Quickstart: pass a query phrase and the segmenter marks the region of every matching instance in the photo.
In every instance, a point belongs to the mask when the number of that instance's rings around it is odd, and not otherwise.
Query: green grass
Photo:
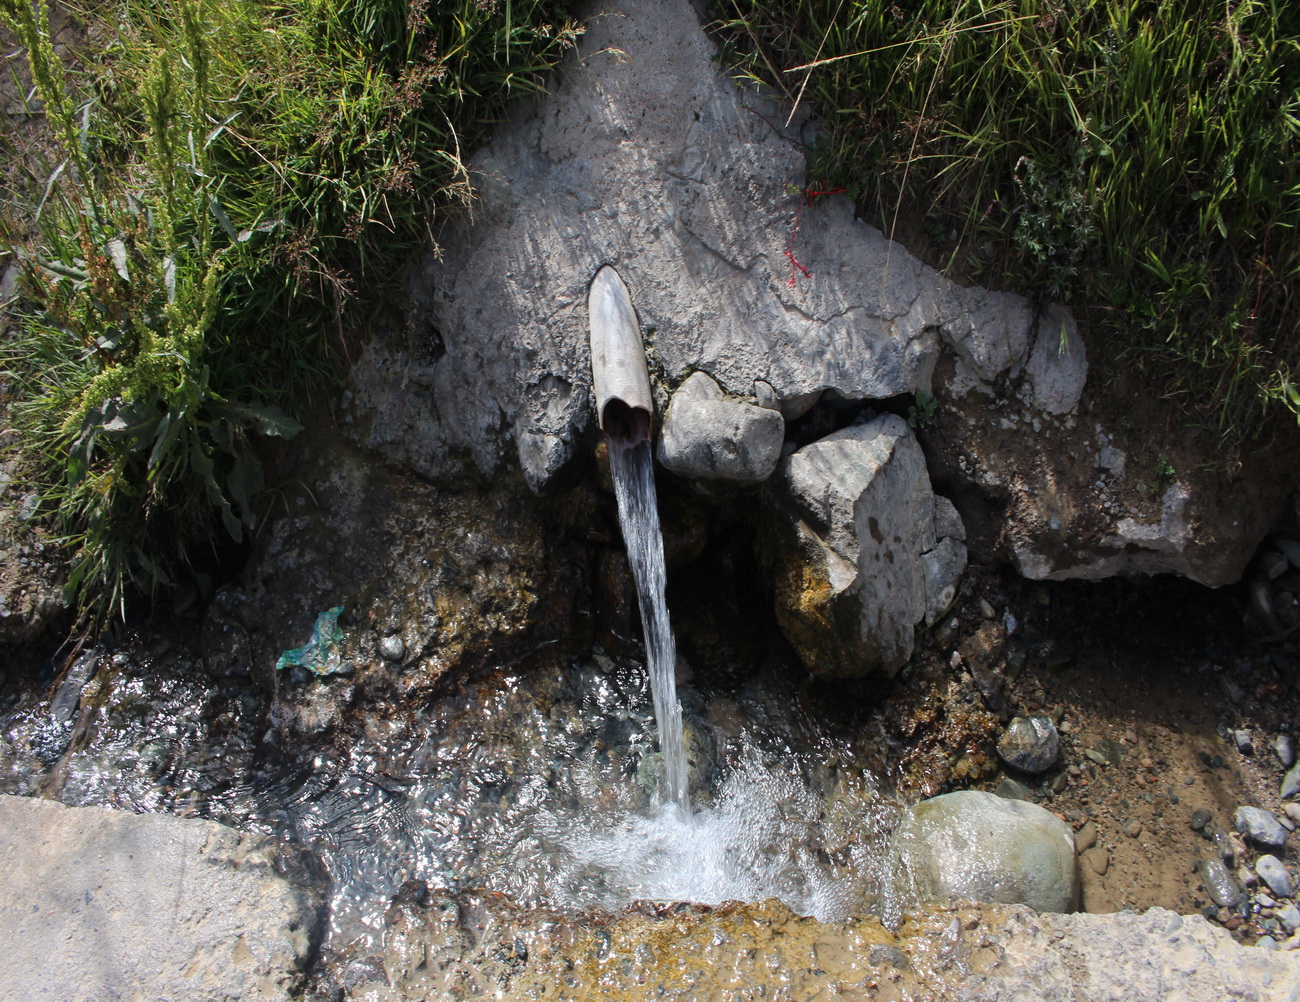
[[[25,0],[0,0],[0,18],[25,44],[45,117],[62,153],[30,185],[34,203],[12,213],[5,233],[26,271],[18,332],[4,345],[6,373],[15,393],[11,411],[45,477],[46,502],[72,559],[69,590],[90,625],[99,624],[135,590],[150,592],[177,579],[197,546],[210,546],[217,531],[241,541],[259,525],[266,489],[258,441],[299,432],[295,418],[317,393],[333,389],[348,359],[350,323],[416,248],[427,242],[437,214],[470,198],[462,152],[477,144],[509,98],[536,89],[576,37],[559,0],[288,0],[130,0],[88,7],[80,16],[105,43],[91,71],[71,75],[52,51],[46,10]]]
[[[1064,300],[1083,317],[1094,354],[1144,373],[1155,391],[1179,400],[1194,424],[1213,429],[1224,445],[1237,446],[1283,409],[1300,414],[1297,367],[1300,356],[1300,240],[1300,7],[1283,2],[1237,2],[1099,0],[1068,5],[974,0],[899,5],[841,0],[725,0],[728,16],[720,25],[736,70],[811,105],[829,126],[825,140],[809,154],[812,176],[851,189],[865,216],[892,235],[902,209],[921,210],[940,264],[978,280],[1026,292],[1038,301]]]

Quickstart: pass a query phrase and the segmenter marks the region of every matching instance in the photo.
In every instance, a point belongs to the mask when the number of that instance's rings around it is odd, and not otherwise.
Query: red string
[[[819,188],[806,188],[802,193],[794,224],[784,254],[791,263],[791,274],[787,287],[794,287],[800,272],[806,277],[811,277],[811,271],[794,256],[794,246],[801,224],[804,206],[810,206],[816,198],[829,195],[843,193],[847,190],[844,186],[831,189]]]

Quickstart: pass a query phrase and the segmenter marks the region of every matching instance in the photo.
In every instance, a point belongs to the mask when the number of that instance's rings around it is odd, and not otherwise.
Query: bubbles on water
[[[832,921],[864,908],[867,840],[852,848],[844,865],[834,865],[823,848],[827,805],[791,767],[767,764],[753,743],[745,742],[737,765],[727,774],[711,805],[689,814],[673,804],[657,804],[648,814],[631,809],[603,815],[592,813],[543,814],[536,819],[536,843],[550,868],[543,895],[554,903],[575,907],[616,909],[638,899],[718,904],[731,900],[751,902],[777,897],[795,911]],[[535,860],[517,859],[537,873]]]

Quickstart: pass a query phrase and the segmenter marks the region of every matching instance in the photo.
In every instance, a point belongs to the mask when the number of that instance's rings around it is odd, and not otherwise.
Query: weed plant
[[[865,215],[892,235],[902,206],[921,206],[950,266],[984,282],[1021,288],[1039,301],[1064,300],[1083,314],[1098,352],[1144,372],[1229,445],[1241,444],[1279,405],[1300,415],[1296,365],[1300,358],[1300,240],[1300,6],[1283,1],[1212,3],[1205,0],[1087,0],[1073,4],[978,0],[898,4],[852,0],[727,0],[730,16],[721,24],[731,61],[742,73],[812,105],[828,125],[826,137],[810,155],[810,174],[853,191]]]
[[[460,152],[479,140],[508,97],[534,90],[576,37],[557,0],[124,0],[79,11],[91,34],[107,40],[93,70],[71,77],[53,48],[44,3],[0,0],[0,18],[25,46],[37,96],[63,156],[34,187],[41,197],[6,231],[26,271],[18,328],[5,343],[5,364],[16,398],[12,412],[47,478],[46,501],[72,557],[69,589],[92,626],[139,588],[149,593],[177,578],[197,546],[210,545],[221,528],[238,542],[257,528],[266,486],[257,441],[302,430],[294,415],[320,390],[333,388],[347,359],[349,318],[429,234],[434,214],[469,198],[469,179]]]

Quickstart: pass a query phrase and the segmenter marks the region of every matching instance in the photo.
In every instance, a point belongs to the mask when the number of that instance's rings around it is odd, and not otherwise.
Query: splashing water
[[[682,734],[682,716],[675,685],[676,652],[665,600],[666,574],[650,443],[644,440],[631,445],[612,437],[609,442],[609,457],[623,535],[637,589],[661,753],[663,757],[665,800],[684,812],[690,812],[686,762]]]

